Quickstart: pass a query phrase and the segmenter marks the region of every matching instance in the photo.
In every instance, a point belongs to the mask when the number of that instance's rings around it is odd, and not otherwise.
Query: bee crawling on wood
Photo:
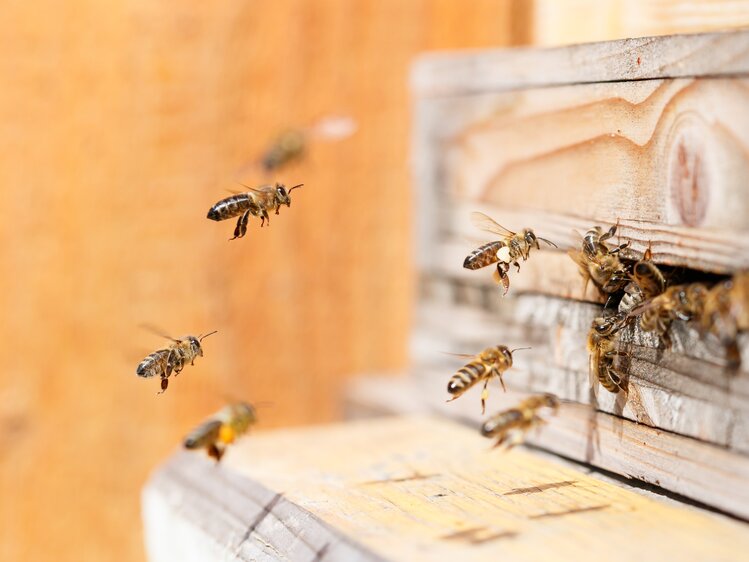
[[[590,372],[593,379],[598,381],[607,390],[612,393],[617,393],[621,390],[626,390],[624,383],[624,376],[614,366],[614,361],[617,356],[625,356],[629,354],[617,350],[617,334],[626,323],[628,317],[622,313],[606,317],[598,317],[593,320],[587,339],[587,347],[590,354]]]
[[[248,188],[249,192],[237,193],[219,201],[208,211],[207,218],[216,221],[225,220],[239,216],[234,232],[234,236],[231,240],[242,237],[246,234],[248,222],[250,215],[261,218],[261,228],[267,220],[269,225],[269,211],[274,211],[277,216],[282,205],[291,206],[290,192],[301,187],[305,184],[298,184],[288,189],[282,184],[276,182],[275,186],[267,185],[256,188]]]
[[[591,279],[601,294],[609,296],[621,290],[630,280],[628,272],[624,264],[619,260],[618,253],[629,245],[629,241],[612,249],[606,245],[606,241],[614,236],[618,227],[614,225],[605,233],[597,226],[587,232],[583,238],[581,250],[569,250],[568,254],[577,263],[585,283],[583,293]]]
[[[202,340],[218,331],[214,331],[203,335],[197,336],[188,335],[177,339],[163,334],[158,334],[174,342],[167,348],[155,351],[142,360],[135,371],[137,375],[146,378],[157,376],[161,377],[161,390],[158,394],[164,393],[168,386],[168,380],[172,373],[176,376],[181,372],[186,364],[194,365],[195,358],[204,356],[201,344]]]
[[[467,269],[476,270],[496,263],[495,280],[503,285],[505,295],[508,291],[510,283],[508,273],[511,264],[520,270],[519,260],[527,261],[532,247],[540,250],[539,241],[556,248],[554,243],[546,239],[539,237],[530,229],[525,229],[521,232],[517,233],[505,228],[483,213],[473,212],[472,219],[477,228],[499,235],[502,239],[484,244],[475,250],[464,260],[463,267]]]
[[[244,402],[239,402],[225,407],[193,430],[184,440],[184,447],[188,449],[206,449],[209,456],[216,459],[216,463],[220,461],[228,445],[234,442],[236,438],[246,433],[251,425],[257,422],[255,411],[252,405]]]
[[[483,391],[481,395],[482,413],[485,413],[485,403],[488,396],[488,383],[494,377],[498,378],[504,391],[506,390],[502,376],[505,371],[513,366],[513,353],[518,350],[531,348],[518,348],[511,350],[503,345],[497,345],[484,350],[476,356],[460,355],[462,357],[472,357],[473,359],[454,374],[450,379],[447,386],[448,391],[453,397],[447,401],[455,400],[480,381],[484,381]]]
[[[543,408],[550,408],[555,414],[559,406],[559,398],[549,393],[540,395],[534,395],[520,402],[516,407],[502,411],[488,419],[481,427],[481,434],[485,437],[498,437],[494,446],[497,447],[507,443],[507,450],[522,442],[524,435],[532,428],[547,423],[537,412]]]

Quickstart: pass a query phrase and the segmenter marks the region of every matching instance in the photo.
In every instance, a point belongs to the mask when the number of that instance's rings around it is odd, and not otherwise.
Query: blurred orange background
[[[0,230],[4,242],[0,248],[3,366],[0,376],[0,560],[143,560],[139,492],[151,469],[177,446],[186,431],[231,398],[273,402],[261,411],[261,428],[340,419],[345,378],[360,372],[404,370],[407,366],[407,345],[414,288],[410,216],[416,211],[409,180],[410,121],[407,69],[414,55],[427,50],[558,43],[677,31],[694,31],[746,24],[746,14],[728,2],[627,2],[488,0],[300,0],[199,2],[123,1],[4,2],[0,56]],[[207,209],[241,181],[257,183],[261,178],[306,186],[293,194],[294,204],[261,230],[253,221],[246,238],[227,243],[235,223],[206,221]],[[349,115],[359,127],[349,139],[312,142],[304,160],[267,179],[246,170],[278,132],[288,127],[307,126],[328,114]],[[156,396],[158,380],[135,377],[138,361],[166,343],[138,326],[152,323],[175,335],[220,330],[204,342],[205,356],[172,381],[164,396]]]

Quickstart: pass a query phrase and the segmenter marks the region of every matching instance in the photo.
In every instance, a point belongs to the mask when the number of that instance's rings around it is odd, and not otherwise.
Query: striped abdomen
[[[463,266],[464,268],[474,270],[488,266],[499,261],[497,254],[498,250],[506,244],[502,241],[496,241],[482,245],[465,258]]]
[[[601,385],[608,391],[615,394],[622,390],[622,382],[620,377],[613,371],[613,367],[607,364],[601,365],[598,371],[598,379]]]
[[[138,376],[145,377],[162,376],[166,371],[167,361],[170,351],[169,349],[163,349],[152,353],[145,358],[137,367],[136,372]]]
[[[242,215],[246,211],[252,206],[252,199],[248,193],[239,194],[223,199],[218,202],[208,211],[207,218],[217,221],[221,221]]]
[[[486,377],[488,370],[481,362],[477,361],[470,362],[455,373],[449,380],[447,388],[448,392],[456,397],[461,395],[479,381]]]
[[[523,412],[520,409],[514,408],[502,412],[492,417],[483,424],[481,430],[481,434],[486,437],[492,437],[505,432],[522,425],[524,420]]]

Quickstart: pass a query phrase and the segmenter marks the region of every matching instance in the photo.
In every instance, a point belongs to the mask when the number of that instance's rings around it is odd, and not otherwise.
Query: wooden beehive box
[[[749,517],[749,358],[745,338],[740,342],[744,361],[738,372],[727,369],[723,349],[703,340],[690,326],[677,322],[672,329],[673,349],[665,351],[654,336],[630,327],[621,335],[622,347],[628,351],[629,393],[612,394],[590,385],[586,337],[591,321],[603,308],[593,290],[583,295],[582,279],[566,251],[577,244],[573,232],[618,223],[620,239],[632,241],[626,257],[636,259],[651,244],[655,263],[724,275],[749,267],[749,32],[635,39],[546,50],[511,50],[437,54],[424,57],[413,67],[414,123],[413,165],[418,223],[416,251],[420,278],[413,347],[414,373],[406,383],[358,382],[351,400],[388,409],[433,409],[477,423],[481,420],[478,389],[446,405],[446,381],[461,363],[443,352],[476,353],[488,345],[533,346],[532,350],[515,354],[515,368],[504,377],[511,393],[492,386],[487,414],[518,401],[518,393],[548,391],[570,401],[542,432],[531,435],[529,442],[561,455],[652,484],[743,517]],[[464,257],[487,237],[470,224],[470,212],[481,210],[515,231],[528,226],[560,247],[533,253],[518,274],[512,269],[510,294],[503,299],[491,279],[491,268],[472,272],[461,268]]]

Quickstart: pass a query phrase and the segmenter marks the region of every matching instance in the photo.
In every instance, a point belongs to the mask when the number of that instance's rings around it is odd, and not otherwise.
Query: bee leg
[[[243,237],[246,233],[249,216],[249,209],[238,219],[234,232],[234,237],[229,240],[232,240]]]
[[[261,213],[261,219],[262,219],[261,223],[261,227],[265,224],[266,220],[268,225],[269,225],[269,216],[266,210],[264,208]]]
[[[166,377],[162,377],[161,380],[161,391],[156,394],[162,394],[164,393],[168,386],[168,378]]]
[[[497,378],[498,378],[503,390],[503,392],[506,392],[506,389],[505,384],[503,380],[502,373],[498,371],[496,371],[496,374]]]
[[[488,397],[489,392],[488,389],[488,385],[489,379],[487,378],[484,383],[484,384],[481,396],[482,411],[482,415],[485,414],[485,406],[486,400]]]
[[[498,262],[497,265],[497,270],[496,274],[504,288],[503,297],[508,293],[510,283],[509,280],[509,276],[506,274],[509,269],[509,264]]]
[[[518,262],[516,261],[512,264],[516,266],[517,270],[518,273],[520,270],[520,266]],[[525,262],[525,259],[524,260]]]
[[[503,433],[497,440],[493,446],[493,448],[497,448],[503,445],[503,444],[507,439],[508,436],[507,433]]]
[[[215,459],[217,463],[219,463],[224,452],[223,450],[218,448],[218,446],[213,442],[208,448],[207,452],[209,456]]]

